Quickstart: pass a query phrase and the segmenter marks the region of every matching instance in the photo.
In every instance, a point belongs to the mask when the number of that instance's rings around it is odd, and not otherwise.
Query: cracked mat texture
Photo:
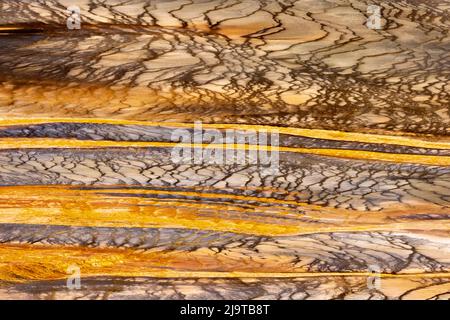
[[[26,1],[0,0],[0,297],[6,299],[450,299],[450,78],[450,1],[270,0],[173,0],[69,1],[81,9],[81,30],[66,30],[68,0]],[[195,121],[203,122],[203,134],[235,129],[238,135],[247,131],[279,133],[279,168],[275,172],[250,164],[173,163],[171,156],[173,130],[183,129],[195,137]],[[382,8],[381,30],[367,29],[367,5],[377,4]],[[80,267],[81,289],[67,289],[68,266]],[[236,143],[228,154],[235,158],[242,147]],[[211,140],[210,149],[220,149],[222,144]],[[368,285],[376,270],[377,286]]]

